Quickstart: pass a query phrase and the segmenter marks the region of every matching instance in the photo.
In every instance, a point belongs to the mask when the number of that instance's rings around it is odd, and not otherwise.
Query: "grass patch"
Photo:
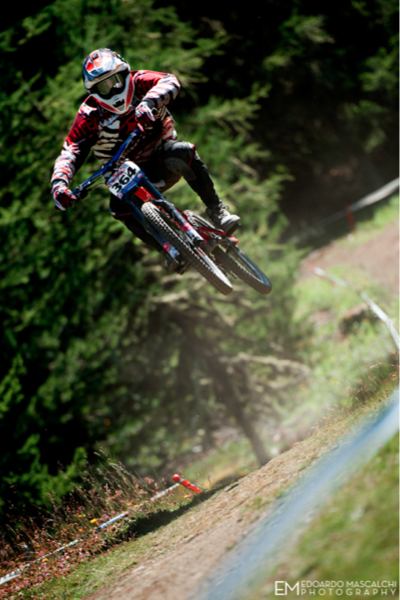
[[[191,464],[184,468],[184,472],[185,476],[194,482],[204,486],[209,489],[219,485],[223,482],[228,482],[242,477],[257,468],[257,463],[248,440],[238,436],[237,435],[236,439],[230,440],[196,460],[191,462]]]
[[[93,592],[104,585],[105,581],[110,582],[115,581],[120,573],[139,564],[141,560],[152,548],[155,534],[150,534],[137,540],[133,540],[104,553],[90,561],[84,562],[77,566],[74,571],[67,576],[56,578],[42,585],[38,588],[22,590],[19,597],[26,599],[51,600],[78,600]]]
[[[169,523],[183,514],[191,507],[206,499],[207,495],[198,497],[185,493],[179,489],[178,493],[174,492],[170,497],[165,497],[153,504],[145,503],[141,509],[133,512],[131,517],[112,527],[105,533],[86,538],[77,548],[84,560],[80,562],[78,558],[68,550],[59,558],[53,557],[39,566],[34,573],[26,572],[24,587],[18,591],[18,595],[5,597],[15,597],[27,599],[60,600],[79,600],[103,585],[105,581],[112,583],[124,571],[140,563],[142,559],[153,552],[156,537]],[[60,561],[68,564],[64,575],[61,576]],[[26,586],[28,578],[33,575],[31,587]],[[43,583],[52,574],[56,576]]]
[[[26,521],[19,523],[19,529],[12,532],[9,543],[4,542],[1,549],[4,556],[0,573],[4,575],[22,567],[22,573],[15,579],[0,587],[0,598],[64,598],[63,581],[69,581],[70,572],[77,568],[77,579],[72,578],[72,587],[83,588],[82,594],[86,593],[85,579],[80,580],[79,569],[86,572],[82,563],[89,564],[94,557],[105,553],[110,548],[127,539],[138,538],[165,525],[185,512],[198,499],[180,488],[154,502],[149,499],[157,492],[154,480],[141,481],[127,473],[120,464],[108,463],[101,468],[100,473],[95,472],[86,475],[86,485],[76,490],[73,497],[62,506],[55,507],[52,516],[46,515],[42,522]],[[120,513],[125,517],[101,531],[97,527]],[[52,583],[42,586],[43,582],[55,577],[60,583],[60,591],[56,583],[57,594],[48,596],[52,590]],[[61,552],[54,552],[63,546],[67,547]],[[103,560],[101,556],[100,569]],[[78,542],[69,546],[74,541]]]
[[[309,343],[304,349],[303,360],[311,369],[310,377],[297,389],[293,399],[293,412],[286,420],[286,427],[295,427],[299,423],[311,423],[321,415],[337,406],[347,406],[365,397],[364,387],[368,391],[367,395],[377,389],[397,364],[393,341],[386,326],[372,314],[357,292],[361,290],[367,293],[393,320],[398,328],[398,298],[389,290],[375,282],[368,272],[353,265],[337,264],[328,269],[329,273],[347,281],[352,287],[339,286],[317,276],[298,279],[294,293],[298,299],[295,319],[308,325],[311,331]],[[375,236],[389,224],[398,221],[398,197],[394,196],[389,202],[376,208],[371,219],[357,223],[356,231],[335,243],[351,255],[353,248],[363,246],[371,236]],[[351,315],[358,312],[359,316],[351,319]],[[393,385],[396,379],[394,374]]]
[[[399,522],[398,517],[398,467],[399,445],[396,435],[369,463],[337,492],[329,503],[311,523],[298,542],[275,571],[274,576],[251,593],[248,600],[261,600],[274,597],[274,580],[287,581],[292,585],[301,580],[322,581],[398,581]],[[289,598],[296,597],[296,592],[287,594]]]

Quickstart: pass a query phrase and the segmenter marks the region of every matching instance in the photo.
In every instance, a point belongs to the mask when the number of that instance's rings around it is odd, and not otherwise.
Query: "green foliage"
[[[84,457],[104,438],[115,451],[135,447],[135,464],[161,464],[183,444],[181,435],[173,445],[170,426],[183,406],[186,420],[195,401],[191,386],[199,374],[198,365],[186,362],[188,383],[179,406],[175,402],[182,383],[182,359],[187,342],[185,329],[163,322],[160,314],[154,329],[154,306],[151,298],[161,297],[160,274],[142,266],[143,248],[119,225],[108,219],[105,209],[106,194],[100,190],[73,212],[52,214],[48,180],[53,162],[82,95],[80,79],[80,60],[95,46],[110,46],[120,50],[135,67],[175,71],[187,87],[203,79],[202,66],[208,56],[218,53],[226,35],[221,27],[212,37],[195,36],[192,26],[176,18],[173,8],[154,9],[151,0],[100,3],[56,0],[36,14],[28,16],[0,35],[0,45],[11,66],[3,65],[4,88],[1,93],[2,173],[0,224],[2,231],[1,263],[2,321],[5,335],[1,351],[1,407],[0,436],[2,440],[3,506],[9,513],[42,505],[64,495],[78,478]],[[183,129],[207,140],[208,125],[214,123],[216,146],[204,145],[219,180],[219,187],[228,190],[238,178],[234,158],[245,168],[245,160],[262,155],[254,143],[240,149],[249,138],[250,125],[243,126],[256,112],[262,91],[257,91],[246,102],[211,99],[207,110],[202,110],[194,117],[182,118]],[[239,190],[243,204],[251,197],[254,211],[263,189],[276,194],[264,220],[264,227],[278,196],[273,180],[255,183],[249,175]],[[157,447],[156,458],[146,446],[149,435]],[[204,332],[195,343],[205,345],[211,342]],[[82,178],[94,167],[91,160],[80,172]],[[41,58],[34,64],[29,59],[32,53]],[[42,51],[51,46],[54,52]],[[222,153],[211,151],[218,146]]]
[[[280,24],[277,43],[261,62],[264,72],[260,74],[260,82],[269,82],[272,92],[264,104],[265,125],[258,137],[262,142],[275,149],[275,161],[284,161],[293,177],[299,180],[299,193],[307,184],[307,177],[320,178],[324,193],[330,193],[329,171],[334,163],[357,163],[371,186],[386,181],[372,166],[368,159],[384,156],[392,174],[398,170],[392,160],[397,154],[393,131],[397,130],[398,78],[398,36],[396,23],[399,6],[394,2],[389,0],[384,2],[345,2],[338,6],[296,1],[289,17]],[[283,120],[285,127],[268,128],[270,120]],[[354,168],[352,174],[354,183],[357,173]]]
[[[180,74],[191,82],[205,57],[220,42],[201,39],[189,50],[182,48],[191,41],[192,29],[175,18],[173,9],[152,10],[152,2],[81,3],[56,0],[37,14],[26,18],[0,35],[0,46],[10,62],[2,66],[4,86],[1,93],[2,177],[0,224],[2,232],[1,263],[2,318],[4,337],[1,353],[1,423],[3,487],[1,497],[18,507],[27,503],[47,503],[49,489],[56,496],[64,495],[77,475],[86,449],[91,450],[95,441],[105,436],[113,407],[119,396],[119,359],[124,350],[124,338],[146,297],[152,293],[155,278],[136,263],[142,254],[127,232],[108,218],[104,207],[105,194],[101,192],[83,207],[64,215],[53,213],[49,191],[49,177],[52,165],[81,98],[80,63],[85,54],[98,45],[117,47],[135,66],[168,70],[176,60]],[[29,57],[34,50],[39,58],[33,67]],[[43,51],[44,45],[53,46],[54,52]],[[139,37],[143,40],[140,46],[130,41]],[[92,166],[82,169],[82,178]]]

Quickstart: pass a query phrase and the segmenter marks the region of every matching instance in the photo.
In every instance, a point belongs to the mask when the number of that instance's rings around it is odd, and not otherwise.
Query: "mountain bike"
[[[111,159],[73,190],[74,195],[81,198],[87,194],[90,188],[99,178],[104,177],[105,182],[111,193],[126,203],[133,216],[155,240],[172,270],[182,273],[191,267],[198,271],[213,287],[223,294],[230,294],[233,288],[228,275],[237,277],[262,294],[268,294],[272,288],[270,280],[239,247],[239,239],[214,226],[201,216],[189,210],[180,210],[173,205],[147,177],[140,167],[130,160],[126,159],[126,155],[143,133],[137,127],[125,140]]]

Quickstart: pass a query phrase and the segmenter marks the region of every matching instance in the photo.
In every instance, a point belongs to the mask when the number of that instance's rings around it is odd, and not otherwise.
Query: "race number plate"
[[[140,172],[140,168],[136,164],[131,161],[125,161],[112,175],[107,181],[107,185],[110,189],[111,193],[121,199],[127,191],[133,185],[131,185],[136,175]]]

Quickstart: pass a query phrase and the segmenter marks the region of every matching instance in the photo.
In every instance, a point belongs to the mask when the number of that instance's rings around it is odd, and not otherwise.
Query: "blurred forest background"
[[[85,467],[101,449],[139,473],[161,473],[175,456],[214,444],[213,434],[225,423],[233,423],[247,434],[261,463],[266,457],[253,423],[265,414],[273,425],[278,416],[274,404],[286,380],[295,380],[302,370],[298,355],[307,343],[307,328],[291,319],[294,303],[292,287],[301,253],[288,234],[329,215],[397,176],[398,7],[396,0],[347,0],[323,3],[312,0],[249,2],[198,2],[142,0],[43,0],[27,5],[14,3],[2,17],[0,110],[1,136],[0,276],[2,337],[0,371],[0,515],[3,520],[24,509],[29,514],[72,491]],[[117,49],[135,68],[175,72],[184,88],[172,107],[180,138],[194,142],[210,168],[222,196],[243,216],[243,245],[273,279],[274,291],[266,300],[243,288],[225,300],[195,278],[164,275],[157,258],[108,215],[107,191],[98,189],[74,210],[63,213],[54,210],[49,188],[50,171],[83,95],[80,63],[97,46]],[[181,206],[199,208],[199,202],[185,184],[179,183],[170,198]],[[79,182],[96,167],[91,159],[74,180]]]

